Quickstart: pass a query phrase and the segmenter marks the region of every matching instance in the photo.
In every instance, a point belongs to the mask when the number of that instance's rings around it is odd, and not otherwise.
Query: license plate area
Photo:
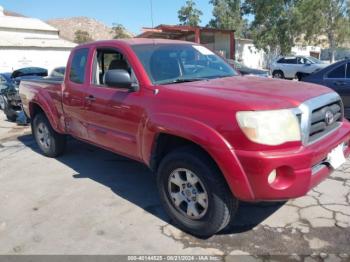
[[[329,163],[330,165],[333,169],[337,169],[346,162],[346,160],[344,154],[344,150],[345,144],[343,143],[339,145],[329,153],[325,162]]]

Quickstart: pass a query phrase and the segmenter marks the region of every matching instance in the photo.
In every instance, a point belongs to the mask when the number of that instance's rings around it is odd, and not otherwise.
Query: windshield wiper
[[[161,84],[171,84],[180,83],[193,82],[197,81],[208,80],[207,78],[179,78],[175,79]]]

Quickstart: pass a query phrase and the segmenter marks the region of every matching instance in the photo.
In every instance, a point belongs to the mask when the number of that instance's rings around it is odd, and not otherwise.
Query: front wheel
[[[3,96],[1,94],[0,97],[0,110],[4,110],[5,106],[5,101]]]
[[[209,237],[226,227],[233,218],[238,208],[238,200],[233,196],[226,183],[221,173],[210,158],[200,150],[190,147],[186,147],[174,151],[168,154],[162,161],[158,170],[157,179],[158,188],[163,206],[175,225],[181,229],[194,235],[200,237]]]
[[[16,122],[17,117],[17,113],[15,111],[11,109],[11,105],[9,104],[7,99],[5,98],[7,97],[2,96],[3,102],[3,108],[4,114],[5,114],[8,121],[12,122]]]
[[[62,154],[64,150],[66,142],[65,136],[58,133],[52,128],[50,123],[44,114],[37,114],[34,118],[32,124],[32,131],[35,139],[40,149],[46,157],[56,157]]]

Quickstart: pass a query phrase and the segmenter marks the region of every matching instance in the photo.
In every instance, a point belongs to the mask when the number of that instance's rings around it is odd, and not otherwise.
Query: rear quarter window
[[[89,49],[87,48],[83,48],[75,51],[73,57],[70,70],[70,81],[74,82],[75,83],[81,84],[84,82],[86,69],[87,60]]]
[[[328,73],[327,77],[330,78],[345,78],[345,70],[346,64],[342,64],[344,65],[339,66],[331,71],[331,72]]]
[[[295,58],[291,57],[286,57],[279,59],[277,62],[277,63],[282,64],[297,64],[297,58],[293,57]]]

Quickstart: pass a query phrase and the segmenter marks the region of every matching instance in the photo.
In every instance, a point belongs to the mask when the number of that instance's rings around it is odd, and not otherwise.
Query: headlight
[[[292,111],[288,109],[281,110],[261,111],[247,111],[237,112],[236,117],[240,127],[244,134],[252,141],[260,144],[269,145],[277,145],[282,144],[286,142],[296,141],[300,141],[301,137],[299,123],[298,119]]]

